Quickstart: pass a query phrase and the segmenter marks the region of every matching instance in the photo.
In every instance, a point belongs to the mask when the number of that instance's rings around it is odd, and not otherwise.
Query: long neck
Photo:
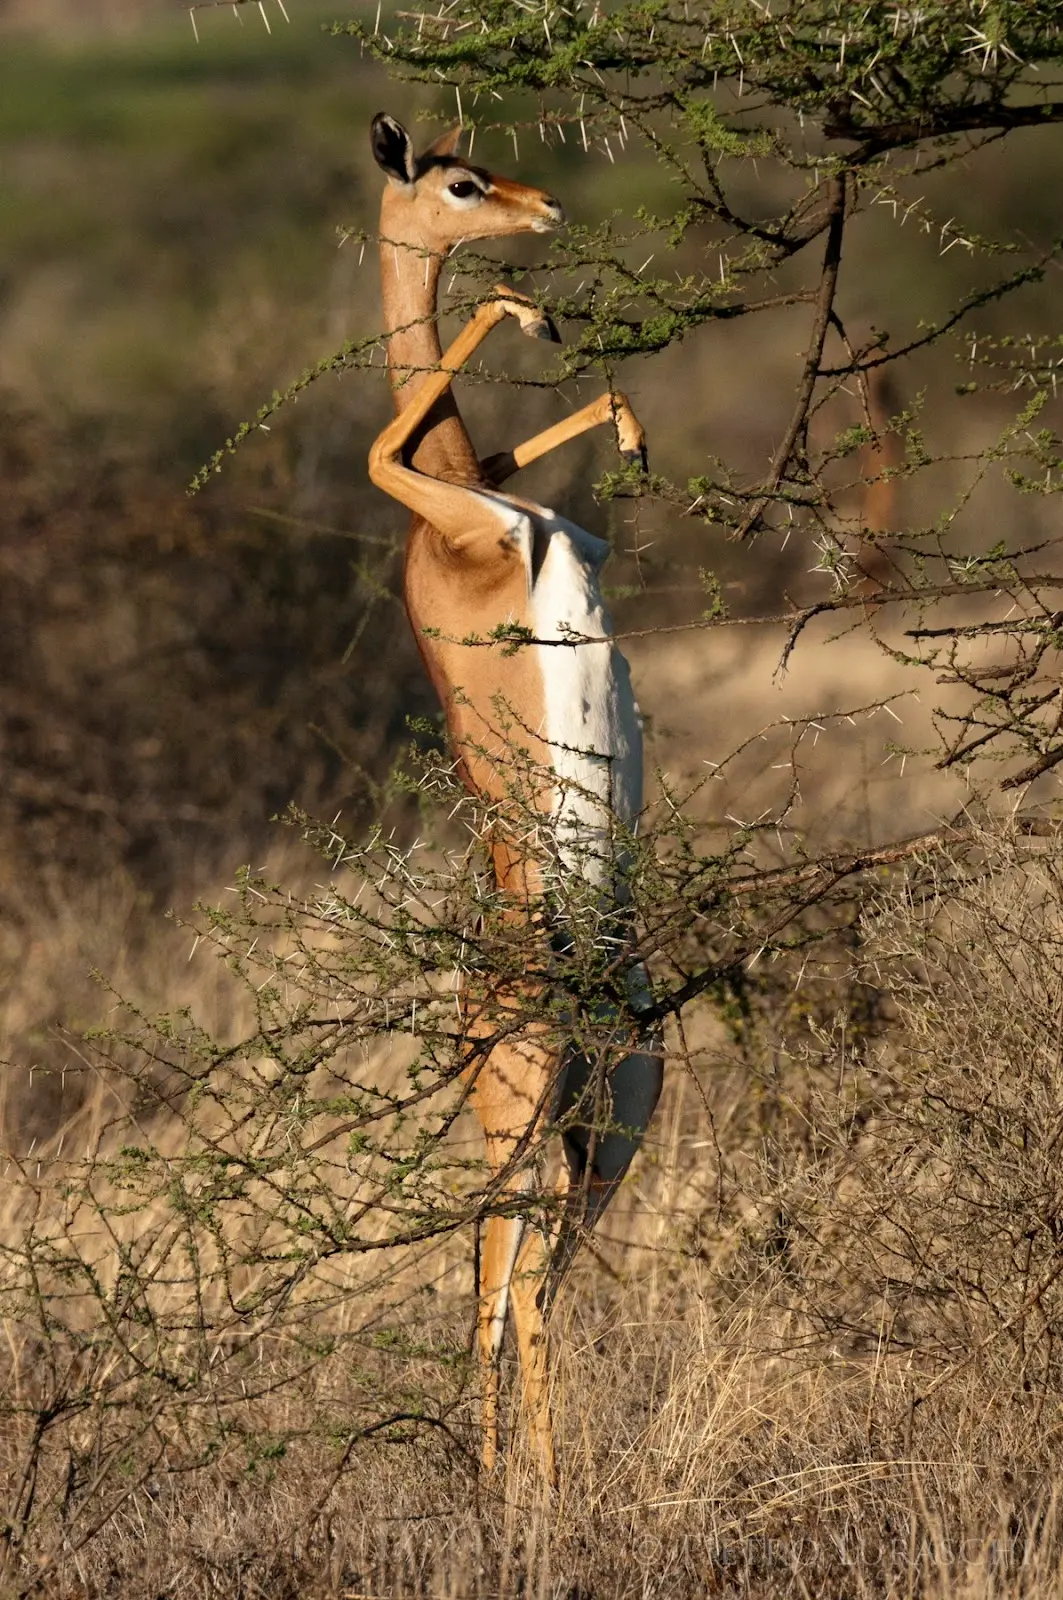
[[[427,255],[421,247],[405,247],[401,244],[382,242],[380,247],[383,311],[388,338],[387,363],[397,413],[402,411],[425,380],[426,374],[440,365],[441,349],[436,322],[438,282],[443,260],[439,254]],[[482,482],[478,459],[449,389],[437,402],[414,435],[405,457],[417,470],[448,482]],[[386,238],[388,230],[382,219],[382,232]]]

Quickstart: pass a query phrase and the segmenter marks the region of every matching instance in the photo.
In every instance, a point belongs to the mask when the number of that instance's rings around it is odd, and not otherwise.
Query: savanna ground
[[[397,595],[403,516],[368,487],[364,456],[389,409],[383,372],[324,377],[257,433],[194,500],[184,486],[240,420],[313,361],[378,326],[374,257],[336,227],[372,227],[380,184],[365,139],[372,112],[449,114],[453,99],[399,85],[318,24],[344,7],[290,0],[291,25],[201,11],[198,47],[183,10],[0,10],[0,352],[2,752],[0,799],[0,1053],[5,1061],[0,1442],[6,1594],[228,1596],[1054,1595],[1062,1591],[1063,873],[1054,772],[1022,796],[1046,830],[1032,841],[930,754],[934,709],[956,690],[886,654],[867,630],[820,618],[781,673],[785,629],[746,622],[826,592],[807,546],[733,545],[651,502],[593,498],[612,446],[592,436],[527,474],[527,491],[611,536],[613,605],[648,721],[657,795],[674,796],[724,766],[699,803],[719,838],[773,809],[800,775],[787,823],[806,849],[871,849],[965,815],[972,839],[964,858],[916,858],[840,903],[805,910],[802,937],[758,960],[740,918],[711,927],[724,976],[668,1036],[670,1079],[645,1152],[564,1292],[555,1323],[561,1491],[544,1498],[512,1415],[505,1472],[477,1473],[473,1228],[461,1210],[481,1179],[475,1127],[463,1112],[427,1174],[407,1160],[422,1124],[403,1107],[416,1022],[367,1009],[363,1032],[327,1059],[305,1042],[315,1006],[343,1008],[368,982],[335,930],[366,876],[381,899],[410,882],[390,851],[427,837],[418,894],[464,836],[390,775],[410,737],[429,763],[439,723]],[[786,422],[805,333],[800,311],[716,328],[618,374],[645,422],[654,466],[679,478],[713,453],[758,476]],[[870,218],[844,259],[846,319],[904,335],[946,313],[971,262],[915,216],[904,230]],[[887,532],[965,494],[967,457],[1014,421],[1014,395],[956,396],[961,352],[912,360],[887,410],[923,403],[956,460],[896,483],[869,515]],[[1056,230],[1063,133],[1044,128],[955,170],[934,200],[940,218],[1044,245]],[[583,221],[658,202],[654,165],[493,135],[477,158],[549,188]],[[468,381],[465,412],[485,454],[558,415],[551,392]],[[1055,498],[1019,498],[987,471],[965,508],[973,524],[1033,543],[1059,520]],[[653,634],[689,616],[711,565],[733,625]],[[290,804],[358,839],[382,816],[383,842],[337,861],[336,834],[274,820]],[[1024,291],[1023,325],[1055,336],[1058,268]],[[344,1141],[353,1103],[376,1106],[370,1142]],[[492,368],[534,373],[536,357],[511,338]],[[1007,333],[1007,311],[989,304],[978,331]],[[523,241],[498,249],[507,261],[537,259]]]

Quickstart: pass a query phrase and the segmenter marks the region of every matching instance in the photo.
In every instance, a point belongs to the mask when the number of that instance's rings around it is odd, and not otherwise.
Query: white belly
[[[609,547],[583,529],[545,510],[535,519],[548,538],[546,554],[531,591],[531,628],[537,641],[536,649],[544,686],[546,737],[556,778],[552,810],[555,843],[562,868],[602,887],[622,876],[626,847],[642,806],[642,730],[627,662],[610,638],[611,623],[601,595],[598,573]]]

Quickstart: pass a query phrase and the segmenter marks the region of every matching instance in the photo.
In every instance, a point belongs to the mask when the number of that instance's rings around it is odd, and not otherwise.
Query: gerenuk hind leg
[[[534,1450],[544,1477],[552,1483],[556,1478],[549,1396],[544,1304],[549,1253],[545,1232],[550,1220],[536,1213],[542,1136],[556,1097],[557,1050],[544,1039],[541,1025],[531,1024],[519,1037],[499,1040],[476,1071],[471,1098],[484,1134],[488,1165],[498,1186],[493,1200],[500,1209],[486,1220],[481,1236],[477,1338],[481,1375],[482,1464],[490,1470],[496,1464],[498,1441],[498,1363],[508,1309],[512,1309],[519,1349],[522,1401]],[[471,1022],[469,1034],[482,1036],[497,1025],[481,1015]]]

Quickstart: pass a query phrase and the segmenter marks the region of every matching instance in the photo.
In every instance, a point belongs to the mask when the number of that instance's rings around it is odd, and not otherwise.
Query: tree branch
[[[937,106],[925,113],[868,129],[854,122],[847,110],[835,110],[834,115],[824,120],[823,129],[826,138],[863,140],[853,159],[855,164],[863,165],[881,154],[929,139],[952,138],[962,134],[994,129],[1007,132],[1021,128],[1048,125],[1063,120],[1063,102],[1050,101],[1039,105],[1014,106],[998,102],[976,106],[967,105]]]
[[[832,174],[828,186],[828,234],[812,332],[793,415],[786,433],[777,451],[767,483],[733,538],[743,541],[756,529],[764,510],[782,481],[797,441],[805,424],[814,388],[819,375],[824,344],[832,313],[840,263],[845,217],[847,174],[844,169]]]
[[[721,898],[808,886],[808,891],[795,902],[788,902],[781,917],[752,944],[725,961],[694,975],[650,1010],[639,1015],[648,1024],[679,1014],[684,1007],[728,973],[740,968],[756,951],[771,943],[797,916],[825,898],[842,881],[874,868],[891,865],[976,840],[979,830],[975,823],[954,824],[876,849],[854,852],[836,852],[795,868],[781,868],[752,873],[731,882],[691,908],[694,912],[718,909]],[[1028,836],[1059,838],[1063,825],[1038,817],[1017,819],[1018,830]]]

